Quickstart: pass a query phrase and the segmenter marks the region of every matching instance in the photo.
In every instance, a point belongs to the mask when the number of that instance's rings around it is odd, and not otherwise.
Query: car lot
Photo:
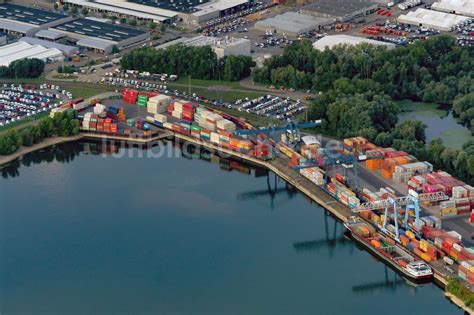
[[[58,85],[46,85],[46,84],[38,86],[32,85],[25,85],[3,84],[0,89],[0,126],[4,126],[31,116],[44,112],[61,105],[68,100],[72,98],[72,94],[70,92],[63,90]]]
[[[302,104],[300,100],[292,100],[289,98],[282,98],[277,96],[267,95],[256,99],[250,100],[238,100],[231,104],[231,106],[239,111],[243,111],[261,116],[274,118],[282,120],[289,120],[300,114],[306,110],[306,105]]]

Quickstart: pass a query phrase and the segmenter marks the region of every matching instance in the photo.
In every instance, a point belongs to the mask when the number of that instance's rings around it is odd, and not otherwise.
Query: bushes
[[[71,136],[77,134],[79,131],[79,122],[72,114],[62,113],[58,113],[52,118],[48,117],[42,120],[35,126],[30,126],[17,130],[13,130],[1,135],[0,136],[0,155],[8,155],[14,153],[22,146],[30,146],[40,142],[44,139],[55,135],[62,136]]]
[[[0,78],[37,78],[43,73],[45,64],[42,60],[36,59],[21,59],[23,60],[18,60],[11,63],[8,67],[0,66]]]
[[[452,277],[453,278],[450,278],[446,290],[451,293],[463,301],[468,308],[474,309],[474,292],[473,292],[460,283],[460,281],[456,278]]]

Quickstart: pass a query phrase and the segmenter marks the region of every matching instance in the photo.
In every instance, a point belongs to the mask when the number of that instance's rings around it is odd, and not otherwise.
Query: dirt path
[[[53,145],[66,142],[72,141],[76,141],[82,138],[82,135],[75,135],[77,136],[65,137],[57,137],[45,139],[43,142],[33,145],[29,147],[21,147],[19,150],[12,154],[7,156],[0,156],[0,166],[1,166],[15,160],[20,157],[27,154],[47,147]]]

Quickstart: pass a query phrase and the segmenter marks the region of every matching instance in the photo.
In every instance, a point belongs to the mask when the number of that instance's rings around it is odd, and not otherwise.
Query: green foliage
[[[123,17],[121,18],[119,19],[121,20],[119,20],[121,24],[123,24],[127,23],[127,19]]]
[[[129,25],[133,26],[137,26],[137,20],[136,19],[132,19],[129,21]]]
[[[74,65],[68,66],[70,65],[67,65],[63,66],[58,66],[57,71],[59,73],[71,74],[77,71],[76,67]]]
[[[372,80],[372,88],[381,89],[387,94],[396,99],[409,98],[444,104],[451,104],[456,95],[469,93],[474,91],[472,80],[474,65],[474,51],[472,47],[461,47],[457,45],[455,39],[450,36],[438,36],[425,41],[419,41],[412,45],[387,51],[386,47],[363,44],[355,46],[340,46],[322,51],[313,49],[310,40],[299,41],[285,48],[282,56],[275,56],[265,61],[264,66],[253,70],[253,81],[265,84],[282,85],[288,88],[303,89],[310,89],[314,92],[327,91],[334,87],[334,82],[342,78],[347,78],[347,82]],[[351,93],[363,91],[358,88]]]
[[[30,146],[40,142],[44,139],[57,135],[58,136],[71,136],[79,133],[79,121],[70,113],[56,113],[53,118],[48,117],[42,120],[35,126],[30,126],[17,130],[13,130],[0,135],[0,155],[8,155],[17,151],[22,146]]]
[[[460,282],[458,278],[453,277],[449,279],[447,287],[446,286],[447,291],[451,293],[463,301],[468,308],[474,309],[474,292],[467,288],[461,283]]]
[[[78,13],[78,8],[77,6],[73,6],[71,10],[71,14],[74,16],[76,16]]]
[[[456,97],[453,103],[453,109],[454,113],[458,116],[462,123],[464,123],[471,127],[474,132],[474,126],[472,123],[474,120],[474,91],[465,95]]]
[[[4,66],[0,66],[0,78],[37,78],[43,73],[45,65],[43,61],[39,59],[34,58],[32,59],[25,59],[17,60],[11,63],[8,67]]]
[[[81,11],[81,13],[83,16],[87,16],[89,12],[89,9],[85,7],[83,7]]]
[[[219,78],[230,81],[235,81],[250,75],[250,69],[256,64],[247,56],[227,56],[219,60],[216,55],[209,46],[199,47],[195,47],[180,45],[173,45],[166,49],[158,50],[149,47],[136,49],[124,55],[121,60],[121,65],[122,69],[129,70],[148,71],[154,73],[161,73],[176,74],[183,77],[191,76],[195,78],[210,80]]]
[[[111,53],[114,54],[119,53],[119,47],[118,49],[117,45],[113,45],[112,48]]]
[[[166,28],[166,25],[162,23],[161,22],[160,28],[160,32],[165,32]]]
[[[157,27],[157,23],[156,23],[152,21],[153,22],[150,22],[149,26],[151,30],[155,30]]]

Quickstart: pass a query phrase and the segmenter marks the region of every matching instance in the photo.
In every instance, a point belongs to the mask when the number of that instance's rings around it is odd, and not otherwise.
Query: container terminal
[[[451,276],[460,277],[467,287],[474,285],[474,250],[471,237],[474,203],[474,188],[454,178],[446,172],[434,170],[430,163],[417,160],[405,152],[375,146],[362,137],[356,137],[339,141],[306,133],[301,129],[317,127],[320,121],[301,123],[291,121],[281,126],[271,126],[267,128],[256,128],[243,119],[203,105],[161,94],[125,89],[120,93],[110,93],[105,97],[94,97],[86,100],[77,99],[56,109],[51,115],[59,111],[76,111],[81,124],[81,133],[86,138],[135,143],[148,143],[165,138],[173,138],[177,141],[195,144],[213,152],[223,153],[236,159],[257,165],[273,172],[343,222],[356,240],[382,261],[408,278],[427,281],[431,271],[437,285],[445,286]]]

